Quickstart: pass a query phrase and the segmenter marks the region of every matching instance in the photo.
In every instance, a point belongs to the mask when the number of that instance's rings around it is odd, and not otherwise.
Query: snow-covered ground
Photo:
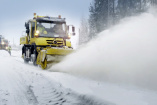
[[[40,67],[35,67],[30,63],[31,64],[26,64],[25,65],[21,57],[21,52],[19,51],[12,51],[12,56],[10,56],[8,52],[1,50],[0,51],[0,101],[0,105],[93,105],[103,105],[104,103],[108,105],[112,105],[110,103],[95,97],[85,94],[83,94],[73,91],[72,87],[76,87],[71,82],[71,87],[64,87],[62,83],[63,82],[56,81],[57,77],[55,79],[56,74],[48,71],[44,71],[39,68]],[[67,84],[68,82],[69,84],[68,79],[69,76],[72,80],[73,78],[68,75],[66,75],[62,77],[64,78],[67,76]],[[78,86],[82,84],[78,82]],[[59,80],[60,76],[58,76]],[[61,74],[63,73],[58,73]],[[52,78],[49,77],[54,77]]]
[[[0,105],[157,105],[157,86],[156,82],[157,78],[157,47],[157,38],[156,34],[157,20],[156,16],[149,13],[146,13],[141,15],[123,20],[123,22],[115,27],[112,28],[99,34],[97,38],[81,48],[72,54],[68,56],[60,63],[54,66],[48,70],[43,70],[39,67],[34,67],[32,63],[25,64],[21,56],[21,51],[12,51],[12,57],[6,51],[0,50]]]
[[[97,81],[92,80],[78,76],[74,76],[66,73],[56,72],[45,71],[41,70],[42,69],[38,67],[34,67],[30,62],[30,64],[26,64],[25,65],[21,57],[21,51],[12,51],[12,56],[9,55],[8,52],[0,50],[0,101],[0,105],[156,105],[157,103],[157,92],[155,91],[140,88],[136,87],[110,83]]]

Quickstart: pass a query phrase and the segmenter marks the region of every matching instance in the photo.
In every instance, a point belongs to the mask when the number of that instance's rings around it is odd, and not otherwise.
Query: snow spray
[[[64,72],[89,78],[106,82],[120,83],[132,85],[141,86],[145,88],[153,89],[157,89],[157,33],[157,18],[155,14],[148,12],[150,13],[144,13],[138,16],[131,17],[123,19],[120,23],[113,27],[100,33],[97,37],[88,43],[84,46],[65,58],[62,62],[52,67],[50,70]]]

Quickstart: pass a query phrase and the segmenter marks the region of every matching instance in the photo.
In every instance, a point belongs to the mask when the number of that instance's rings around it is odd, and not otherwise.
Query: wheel
[[[36,66],[37,66],[37,61],[36,63],[37,59],[37,55],[38,55],[36,50],[34,50],[33,55],[34,53],[35,58],[34,56],[33,65]]]
[[[25,58],[25,55],[24,57],[24,63],[29,63],[29,60]]]
[[[24,63],[28,63],[30,61],[25,58],[26,54],[26,49],[25,45],[22,49],[23,59],[24,59]]]
[[[47,60],[45,58],[44,62],[41,62],[41,67],[42,69],[46,69],[47,67]]]
[[[29,61],[28,60],[24,60],[24,63],[29,63]]]
[[[28,49],[28,48],[24,46],[24,54],[23,52],[24,59],[24,63],[27,63],[31,60],[28,58],[26,58],[26,52]]]
[[[31,49],[31,54],[35,55],[34,56],[32,60],[33,61],[33,65],[36,66],[37,66],[37,59],[38,53],[36,49],[36,44],[34,44],[36,43],[32,44]]]

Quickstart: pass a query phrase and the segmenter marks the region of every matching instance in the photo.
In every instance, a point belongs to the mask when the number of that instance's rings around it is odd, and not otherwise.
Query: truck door
[[[35,39],[37,38],[34,37],[35,29],[36,31],[35,22],[31,22],[31,42],[29,43],[32,43],[30,44],[35,43]]]
[[[31,33],[31,37],[34,38],[35,26],[35,22],[32,22],[31,26],[32,26],[31,30],[32,28]]]
[[[28,43],[30,43],[31,37],[31,22],[28,23],[27,31]]]

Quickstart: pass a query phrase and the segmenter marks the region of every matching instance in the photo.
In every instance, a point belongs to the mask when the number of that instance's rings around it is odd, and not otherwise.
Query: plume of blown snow
[[[145,88],[156,89],[157,91],[157,86],[156,82],[157,78],[157,17],[151,13],[145,13],[138,16],[128,18],[124,19],[121,23],[109,29],[104,31],[98,35],[98,37],[88,43],[88,44],[74,52],[74,53],[66,57],[61,63],[57,64],[50,69],[50,70],[55,71],[65,72],[90,78],[102,81],[120,83],[135,85],[141,86]]]

